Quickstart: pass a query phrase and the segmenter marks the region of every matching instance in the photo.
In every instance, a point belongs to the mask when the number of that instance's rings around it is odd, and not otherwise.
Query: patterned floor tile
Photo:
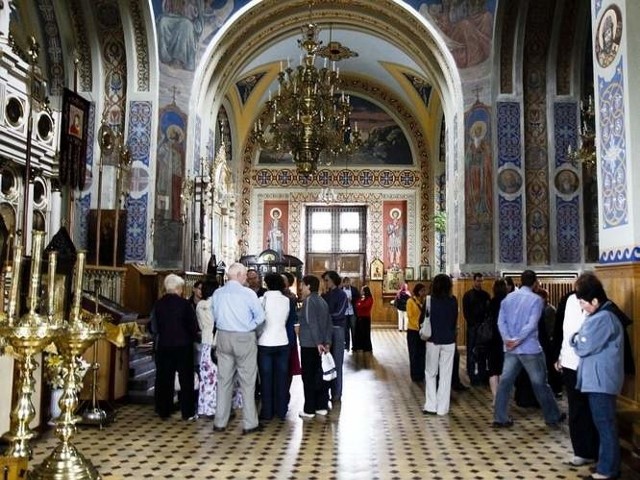
[[[424,391],[409,380],[405,335],[393,330],[375,330],[373,334],[374,354],[345,354],[345,382],[343,400],[326,418],[303,422],[297,415],[303,405],[301,379],[296,377],[292,385],[292,399],[287,419],[270,421],[263,432],[242,436],[241,412],[224,433],[212,432],[213,420],[202,418],[195,422],[182,422],[177,414],[164,422],[155,416],[152,406],[127,405],[120,408],[115,422],[102,430],[81,426],[72,441],[98,469],[105,480],[128,479],[283,479],[406,480],[427,478],[452,480],[491,479],[577,479],[589,474],[589,467],[571,468],[561,463],[571,452],[567,429],[551,430],[546,427],[539,411],[514,407],[511,412],[516,424],[514,428],[498,430],[491,428],[492,414],[490,391],[486,388],[473,388],[466,392],[453,394],[450,414],[445,417],[423,416]],[[39,464],[56,444],[55,437],[49,432],[33,443],[34,453],[33,465]],[[623,479],[640,479],[637,473],[624,471]]]

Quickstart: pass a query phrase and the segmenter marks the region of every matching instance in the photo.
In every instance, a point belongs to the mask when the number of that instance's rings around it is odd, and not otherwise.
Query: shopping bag
[[[337,376],[336,366],[333,357],[330,352],[324,352],[321,357],[321,364],[323,376],[323,381],[329,381],[334,380]]]

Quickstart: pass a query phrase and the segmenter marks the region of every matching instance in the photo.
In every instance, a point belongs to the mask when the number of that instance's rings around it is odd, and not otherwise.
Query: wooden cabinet
[[[147,317],[149,316],[154,303],[158,297],[158,274],[154,270],[147,266],[139,264],[127,264],[126,285],[124,296],[124,306],[129,309],[139,313],[141,317]]]

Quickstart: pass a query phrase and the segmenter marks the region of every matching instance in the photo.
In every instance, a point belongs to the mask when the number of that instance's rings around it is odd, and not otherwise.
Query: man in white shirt
[[[562,373],[563,382],[567,392],[570,436],[574,454],[566,463],[577,466],[593,463],[597,457],[599,446],[599,438],[597,430],[593,422],[591,411],[587,395],[576,389],[577,372],[580,358],[570,344],[570,340],[583,324],[586,314],[581,308],[575,293],[572,291],[559,301],[557,321],[562,323],[562,340],[560,353],[555,368]],[[566,306],[562,312],[563,300],[566,300]]]

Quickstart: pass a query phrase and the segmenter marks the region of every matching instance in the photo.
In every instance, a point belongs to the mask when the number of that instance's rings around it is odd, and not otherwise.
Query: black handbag
[[[493,327],[489,319],[490,318],[485,318],[485,320],[478,325],[476,332],[476,345],[483,345],[487,344],[491,342],[493,338]]]

